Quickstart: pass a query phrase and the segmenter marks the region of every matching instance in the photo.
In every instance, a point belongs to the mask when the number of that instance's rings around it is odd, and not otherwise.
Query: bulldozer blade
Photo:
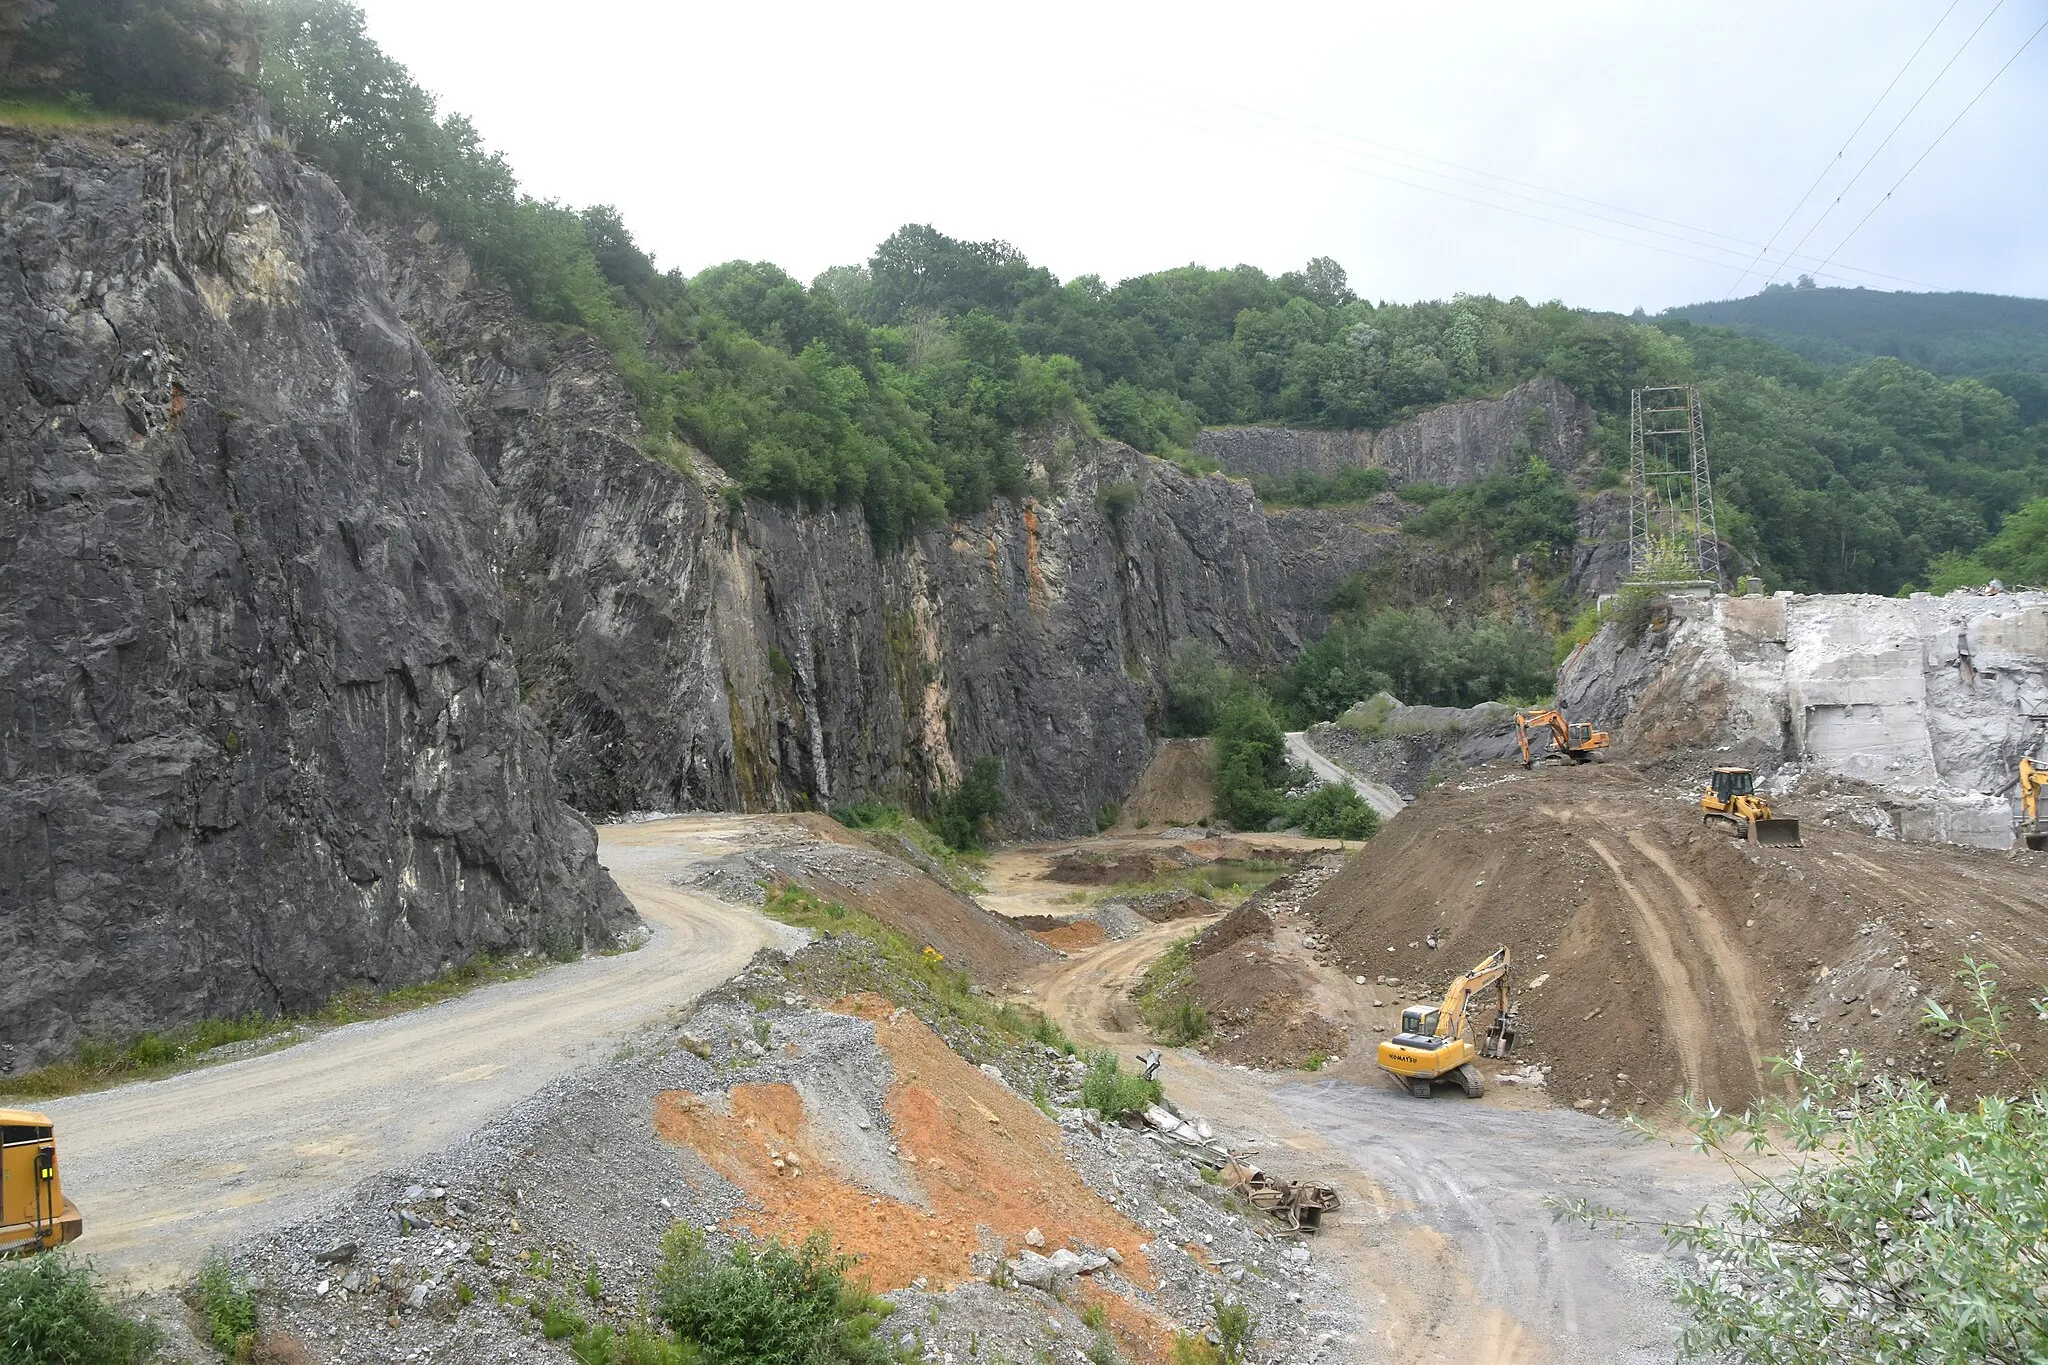
[[[1752,822],[1752,832],[1756,842],[1763,846],[1780,847],[1799,847],[1803,845],[1799,819],[1779,817]]]

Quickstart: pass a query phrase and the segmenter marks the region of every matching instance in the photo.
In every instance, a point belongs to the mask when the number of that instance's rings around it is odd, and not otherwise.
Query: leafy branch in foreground
[[[1797,1098],[1769,1098],[1738,1116],[1687,1100],[1687,1121],[1699,1150],[1716,1154],[1739,1176],[1741,1190],[1727,1207],[1663,1229],[1672,1246],[1691,1255],[1674,1279],[1675,1296],[1691,1317],[1680,1346],[1689,1358],[1732,1357],[1761,1365],[1917,1365],[2048,1360],[2048,1203],[2048,1085],[2021,1097],[1983,1096],[1971,1108],[1955,1109],[1925,1081],[1869,1072],[1860,1056],[1818,1066],[1796,1055],[1775,1062],[1777,1075],[1791,1078]],[[1999,1065],[2015,1059],[2020,1047],[2009,1031],[2010,1008],[1996,1002],[1996,965],[1967,960],[1960,972],[1964,1001],[1953,1010],[1929,999],[1921,1023]],[[1554,1205],[1556,1215],[1593,1222],[1610,1213],[1581,1203]],[[2048,1021],[2048,996],[2028,1001],[2037,1017]]]

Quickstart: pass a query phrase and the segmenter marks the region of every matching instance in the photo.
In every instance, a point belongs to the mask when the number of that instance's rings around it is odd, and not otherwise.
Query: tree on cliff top
[[[245,92],[255,52],[253,24],[239,6],[210,4],[205,0],[62,0],[21,30],[0,84],[8,93],[87,97],[99,109],[158,117],[231,103]]]

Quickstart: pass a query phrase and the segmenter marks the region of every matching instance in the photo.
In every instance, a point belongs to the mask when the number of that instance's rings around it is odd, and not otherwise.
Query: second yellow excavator
[[[1746,835],[1751,843],[1767,846],[1799,847],[1802,843],[1800,823],[1796,818],[1773,816],[1772,808],[1764,798],[1755,794],[1754,774],[1749,768],[1719,767],[1713,771],[1709,788],[1699,800],[1704,822],[1720,821],[1734,827],[1733,832]]]
[[[1575,763],[1589,762],[1595,753],[1609,748],[1610,736],[1607,732],[1594,729],[1590,723],[1569,723],[1561,711],[1554,709],[1518,709],[1514,715],[1523,766],[1530,768],[1541,758],[1563,758]],[[1532,748],[1531,733],[1549,736],[1548,750]]]
[[[2043,827],[2038,814],[2038,796],[2041,789],[2048,784],[2048,767],[2036,765],[2030,757],[2022,757],[2019,761],[2017,783],[2021,800],[2022,819],[2015,829],[2025,848],[2034,851],[2048,850],[2048,828]]]
[[[1413,1005],[1403,1009],[1400,1032],[1377,1047],[1378,1064],[1417,1097],[1429,1097],[1436,1080],[1455,1081],[1468,1096],[1476,1098],[1484,1093],[1483,1077],[1472,1063],[1475,1059],[1505,1057],[1513,1047],[1517,1033],[1516,1015],[1509,998],[1510,949],[1505,945],[1452,982],[1439,1006]],[[1481,995],[1491,986],[1491,1015],[1483,1030],[1477,1030],[1475,1016],[1485,1013],[1490,999]]]

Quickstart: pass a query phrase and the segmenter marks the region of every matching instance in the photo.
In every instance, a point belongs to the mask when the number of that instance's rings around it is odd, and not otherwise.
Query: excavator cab
[[[83,1221],[78,1209],[63,1196],[59,1179],[53,1124],[47,1115],[26,1110],[0,1109],[0,1257],[24,1256],[47,1250],[82,1235]]]
[[[1439,1043],[1438,1027],[1441,1016],[1441,1009],[1417,1005],[1404,1009],[1401,1020],[1401,1027],[1393,1042],[1406,1047],[1433,1050]]]

